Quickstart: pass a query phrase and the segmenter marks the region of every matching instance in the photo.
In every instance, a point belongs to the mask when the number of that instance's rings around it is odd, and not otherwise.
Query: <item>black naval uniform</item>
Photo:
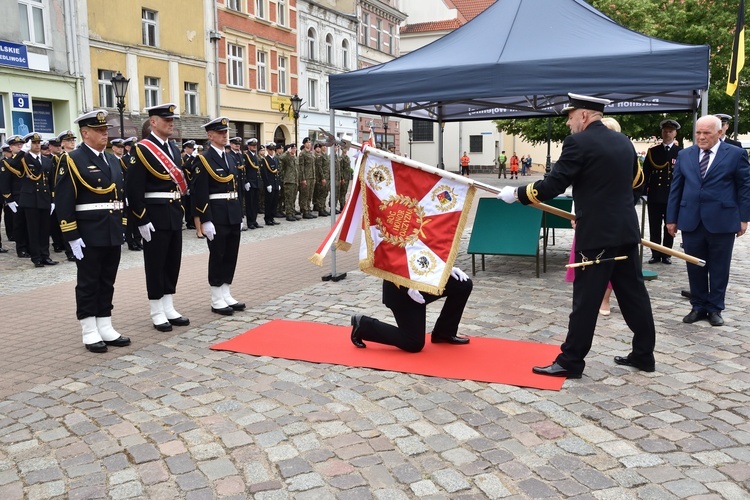
[[[675,141],[669,148],[661,144],[651,147],[648,151],[643,165],[644,181],[644,193],[647,197],[647,204],[649,224],[650,241],[672,249],[674,238],[667,232],[665,223],[666,211],[673,171],[677,156],[682,149]],[[652,249],[652,258],[663,259],[669,256],[656,250]]]
[[[128,216],[134,218],[134,226],[139,227],[151,223],[154,227],[150,242],[143,241],[144,259],[148,300],[159,300],[165,295],[175,295],[180,270],[182,250],[182,226],[184,213],[181,201],[180,189],[160,161],[143,145],[139,143],[133,146],[134,153],[128,166],[126,193],[130,211]],[[151,133],[147,138],[158,147],[167,148],[171,151],[171,157],[178,167],[181,161],[179,150],[169,142],[164,144]]]
[[[280,176],[280,163],[278,157],[274,154],[273,156],[267,155],[263,157],[261,164],[260,172],[264,186],[270,186],[273,188],[270,193],[266,190],[264,194],[265,198],[264,205],[264,220],[266,225],[273,225],[277,223],[274,220],[277,210],[281,185]]]
[[[22,179],[18,202],[26,222],[29,252],[33,263],[38,267],[42,266],[46,263],[51,263],[49,250],[50,228],[50,216],[52,201],[52,181],[54,174],[52,160],[40,154],[37,159],[28,151],[21,160],[25,175]]]
[[[244,154],[245,164],[245,182],[250,184],[249,190],[245,191],[245,207],[247,219],[247,224],[248,228],[257,228],[261,227],[257,222],[257,217],[259,209],[260,183],[260,167],[264,165],[263,159],[257,153],[254,153],[248,149]]]
[[[21,186],[25,175],[21,161],[24,156],[24,152],[20,152],[7,158],[3,158],[2,162],[0,162],[0,192],[6,205],[6,235],[15,242],[17,255],[20,257],[29,257],[28,237],[25,217],[18,201],[20,196]],[[14,213],[7,205],[7,204],[14,202],[18,205]]]
[[[630,361],[645,366],[654,366],[655,330],[650,300],[643,278],[639,256],[640,228],[633,202],[633,188],[640,184],[642,175],[633,145],[625,135],[609,129],[599,120],[589,123],[586,129],[565,139],[559,159],[547,178],[517,189],[518,200],[525,205],[551,199],[563,192],[572,184],[576,216],[575,239],[575,262],[581,262],[584,255],[589,260],[627,256],[625,260],[603,262],[575,270],[572,311],[569,318],[568,334],[556,362],[572,375],[581,374],[585,366],[584,359],[591,347],[599,309],[608,282],[611,282],[626,323],[634,333]]]
[[[182,169],[188,183],[189,190],[182,198],[183,206],[185,213],[185,221],[187,229],[195,229],[194,220],[193,218],[194,214],[192,204],[192,187],[194,162],[194,158],[186,153],[182,155]]]
[[[225,160],[214,147],[209,146],[194,167],[194,185],[193,200],[196,213],[200,218],[201,223],[212,222],[217,232],[212,241],[207,240],[209,250],[208,279],[210,287],[219,287],[224,284],[231,285],[234,277],[239,249],[242,218],[242,206],[238,190],[242,188],[239,184],[240,172],[229,158]]]
[[[55,191],[56,211],[64,238],[68,243],[80,238],[84,241],[83,259],[77,260],[76,315],[79,320],[90,317],[111,317],[114,284],[118,269],[127,221],[124,217],[124,179],[120,161],[112,153],[105,153],[101,158],[87,145],[83,144],[72,152],[63,156],[58,167]]]
[[[125,238],[129,249],[136,251],[142,250],[143,246],[143,241],[137,226],[137,222],[136,218],[131,216],[128,202],[126,201],[126,208],[124,212],[124,216],[127,222],[125,232]],[[128,167],[131,163],[133,156],[131,153],[126,153],[122,156],[121,160],[124,182],[124,189],[127,194]]]

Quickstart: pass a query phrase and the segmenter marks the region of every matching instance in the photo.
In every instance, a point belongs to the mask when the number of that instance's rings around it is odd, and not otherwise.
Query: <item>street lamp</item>
[[[302,104],[302,99],[296,94],[290,98],[293,114],[295,126],[295,144],[299,143],[298,142],[298,120],[300,115],[300,111]]]
[[[413,130],[411,129],[410,128],[407,132],[408,136],[409,148],[409,158],[412,158],[412,150],[413,134]]]
[[[389,116],[385,114],[382,118],[382,122],[385,133],[384,138],[384,150],[388,150],[388,137],[387,139],[388,130]]]
[[[118,70],[116,75],[111,78],[111,82],[117,102],[116,103],[120,118],[120,138],[124,140],[124,119],[125,97],[130,79],[125,78]]]

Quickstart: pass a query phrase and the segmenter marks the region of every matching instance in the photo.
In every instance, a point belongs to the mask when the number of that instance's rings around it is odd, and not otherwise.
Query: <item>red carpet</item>
[[[230,340],[211,346],[215,350],[224,350],[248,354],[356,367],[362,367],[446,378],[480,381],[543,389],[560,390],[565,379],[536,375],[530,370],[534,366],[544,366],[550,364],[560,352],[559,346],[528,342],[473,337],[468,345],[431,344],[428,337],[424,351],[415,354],[402,351],[394,347],[368,342],[366,349],[359,349],[353,346],[350,340],[351,327],[334,326],[320,323],[275,320],[248,331]]]

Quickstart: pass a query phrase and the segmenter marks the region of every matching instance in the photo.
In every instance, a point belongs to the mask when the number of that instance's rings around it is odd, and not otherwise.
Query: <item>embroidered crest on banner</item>
[[[423,228],[431,219],[425,219],[425,209],[419,204],[419,200],[403,195],[392,195],[381,202],[379,209],[381,213],[375,220],[377,229],[382,240],[395,246],[403,248],[416,243],[420,237],[424,238]]]
[[[447,212],[454,209],[458,202],[456,194],[453,188],[447,185],[443,184],[435,187],[431,193],[431,198],[433,202],[436,202],[435,208],[442,212]]]
[[[433,254],[426,250],[422,250],[410,256],[409,261],[409,266],[412,273],[417,275],[424,276],[433,273],[437,264],[436,260]]]
[[[376,165],[367,172],[367,183],[374,191],[378,191],[383,187],[391,185],[393,181],[393,177],[391,172],[386,166],[381,164],[382,165]]]

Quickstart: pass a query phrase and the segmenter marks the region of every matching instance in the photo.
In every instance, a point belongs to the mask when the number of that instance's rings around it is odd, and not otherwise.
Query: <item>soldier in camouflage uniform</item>
[[[347,150],[340,147],[338,147],[339,153],[337,156],[337,178],[339,183],[337,187],[337,194],[339,210],[343,210],[346,201],[346,197],[350,181],[352,179],[353,171],[351,164],[351,160],[347,153]]]
[[[314,147],[315,152],[316,180],[314,192],[314,210],[318,211],[318,216],[330,216],[330,212],[326,211],[327,200],[330,189],[327,181],[330,175],[330,158],[320,143],[316,143]]]
[[[279,158],[283,177],[286,220],[291,222],[299,220],[295,215],[295,209],[298,187],[300,183],[300,177],[299,173],[298,160],[296,156],[296,144],[286,145],[284,152]]]
[[[312,144],[309,137],[304,137],[301,150],[298,158],[300,177],[300,188],[299,198],[300,210],[304,219],[313,219],[318,217],[312,214],[312,197],[316,178],[315,173],[315,158],[313,154],[310,150]]]

